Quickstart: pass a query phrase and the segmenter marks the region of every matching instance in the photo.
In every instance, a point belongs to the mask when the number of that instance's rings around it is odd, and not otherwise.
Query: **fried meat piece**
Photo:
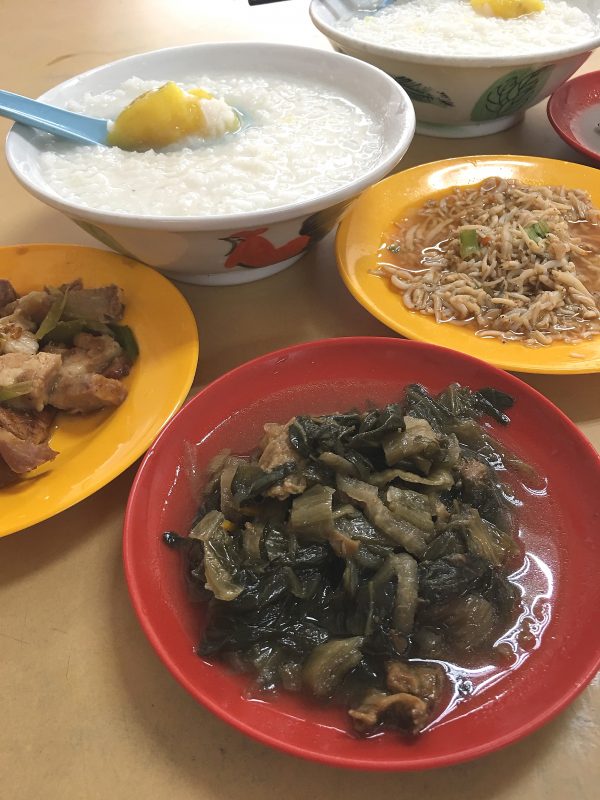
[[[62,363],[60,355],[41,352],[33,355],[18,353],[12,353],[0,355],[0,389],[7,389],[17,384],[22,384],[28,386],[27,392],[9,401],[10,407],[19,409],[41,411],[49,401],[49,395],[56,380]]]
[[[66,292],[67,296],[62,314],[63,320],[81,319],[103,323],[117,323],[122,317],[124,309],[122,289],[113,284],[105,287],[88,289],[83,289],[81,281],[75,281],[70,284],[61,285],[58,289],[48,288],[43,291],[33,291],[19,298],[7,289],[4,294],[0,282],[0,308],[3,314],[11,314],[17,311],[34,322],[37,328],[47,314],[56,299]],[[6,302],[1,301],[6,297]]]
[[[104,323],[111,323],[118,322],[122,317],[124,309],[123,298],[123,290],[114,284],[100,288],[82,289],[81,282],[77,284],[72,284],[68,287],[61,287],[61,289],[69,289],[63,313],[63,319],[82,319]]]
[[[31,321],[34,329],[38,327],[47,314],[54,301],[53,297],[45,291],[33,291],[18,298],[4,307],[3,314],[17,314],[21,317]]]
[[[28,472],[46,462],[54,459],[57,453],[51,449],[47,443],[36,443],[19,438],[5,429],[0,428],[0,456],[14,473],[21,474]]]
[[[38,444],[48,441],[55,414],[54,409],[48,407],[40,412],[19,411],[0,405],[0,429],[4,429],[18,438]]]
[[[49,400],[50,404],[58,409],[73,413],[87,413],[107,407],[115,407],[121,404],[127,395],[127,389],[118,380],[112,379],[96,373],[85,373],[77,375],[67,374],[60,375],[51,393]]]
[[[49,397],[49,403],[56,408],[74,413],[86,413],[106,407],[114,407],[120,405],[127,395],[127,390],[118,380],[102,375],[104,371],[109,370],[117,363],[121,363],[123,354],[121,347],[112,337],[80,333],[74,339],[75,347],[48,346],[46,350],[62,358],[62,363],[57,379]]]
[[[70,347],[50,344],[44,347],[44,352],[59,354],[62,358],[61,376],[68,374],[72,377],[79,374],[92,373],[103,373],[110,368],[115,360],[122,357],[123,353],[122,349],[116,340],[107,335],[97,335],[86,333],[78,333],[73,340],[74,346]]]
[[[19,475],[11,470],[3,459],[0,456],[0,489],[13,483],[19,480]]]

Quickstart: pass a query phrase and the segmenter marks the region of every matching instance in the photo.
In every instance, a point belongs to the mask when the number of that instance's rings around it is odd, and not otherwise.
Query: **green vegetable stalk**
[[[54,329],[61,319],[65,307],[68,294],[68,290],[59,295],[54,301],[47,314],[41,323],[35,335],[38,341],[42,340],[48,333]]]
[[[32,388],[31,382],[27,381],[17,382],[9,386],[0,387],[0,403],[9,401],[26,394],[30,392]]]

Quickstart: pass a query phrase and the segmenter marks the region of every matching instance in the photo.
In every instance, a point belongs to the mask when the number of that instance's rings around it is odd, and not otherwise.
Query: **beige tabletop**
[[[157,658],[140,629],[129,602],[121,561],[122,520],[135,466],[93,496],[52,519],[0,541],[0,797],[5,800],[78,800],[135,798],[181,800],[281,800],[398,797],[408,800],[467,800],[499,798],[518,800],[590,800],[599,797],[600,775],[599,682],[595,682],[558,718],[530,737],[478,761],[432,772],[382,775],[339,771],[283,755],[244,737],[203,709],[177,684]],[[308,19],[308,0],[294,0],[252,8],[243,0],[0,0],[0,86],[32,97],[79,72],[129,54],[198,41],[265,40],[329,47]],[[331,236],[293,267],[269,279],[242,286],[215,289],[178,284],[196,314],[202,342],[195,389],[254,356],[296,342],[342,335],[390,335],[389,331],[365,312],[344,289],[336,270]],[[524,123],[507,132],[481,139],[451,140],[416,137],[401,167],[461,154],[534,154],[585,162],[551,130],[543,103],[528,113]],[[0,164],[0,244],[51,242],[97,244],[60,214],[42,205],[17,185],[3,160]],[[600,375],[562,378],[547,376],[525,378],[567,413],[600,449]],[[278,299],[291,298],[284,317],[272,312]],[[584,68],[600,67],[598,54]],[[9,125],[0,120],[1,137]]]

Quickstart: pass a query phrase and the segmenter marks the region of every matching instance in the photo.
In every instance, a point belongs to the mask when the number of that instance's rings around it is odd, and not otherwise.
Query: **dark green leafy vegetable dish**
[[[455,383],[434,397],[418,384],[407,386],[402,401],[380,408],[314,417],[297,416],[284,425],[269,423],[259,450],[246,458],[224,453],[212,464],[202,507],[188,536],[165,532],[165,542],[184,551],[187,575],[208,602],[208,619],[198,650],[200,657],[222,660],[235,669],[253,674],[260,689],[302,691],[320,700],[345,705],[354,731],[369,735],[387,724],[413,735],[429,727],[456,691],[449,665],[470,666],[503,659],[501,638],[514,624],[520,604],[519,587],[508,577],[523,559],[515,533],[511,496],[498,479],[498,471],[529,469],[491,437],[483,417],[507,426],[512,397],[493,389],[470,390]],[[460,686],[457,693],[468,694],[469,686]]]

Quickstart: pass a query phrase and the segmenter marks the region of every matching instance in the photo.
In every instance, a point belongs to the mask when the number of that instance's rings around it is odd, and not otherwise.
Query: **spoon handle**
[[[0,90],[0,115],[32,127],[84,144],[106,144],[108,128],[107,120],[94,118],[68,111],[13,93]]]

